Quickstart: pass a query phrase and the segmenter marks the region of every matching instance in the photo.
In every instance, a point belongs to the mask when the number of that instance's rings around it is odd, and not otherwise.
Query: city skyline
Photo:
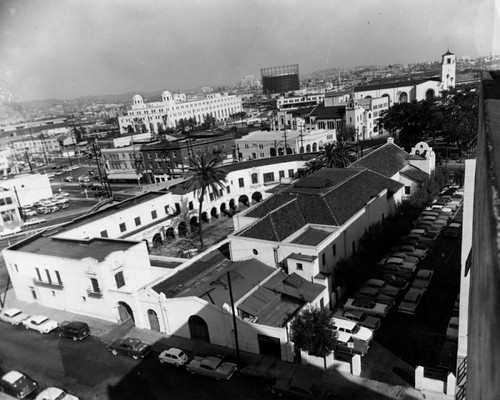
[[[336,67],[436,61],[448,49],[460,57],[466,56],[474,57],[500,53],[498,22],[499,7],[493,0],[429,2],[373,1],[364,0],[353,3],[337,1],[319,1],[305,7],[297,1],[212,1],[164,2],[154,1],[137,2],[112,0],[104,2],[92,0],[86,2],[25,0],[2,2],[0,6],[0,72],[2,76],[2,101],[8,100],[7,96],[20,101],[40,100],[50,98],[69,99],[81,96],[182,89],[209,85],[234,84],[246,75],[260,76],[259,69],[275,65],[299,63],[301,74]]]

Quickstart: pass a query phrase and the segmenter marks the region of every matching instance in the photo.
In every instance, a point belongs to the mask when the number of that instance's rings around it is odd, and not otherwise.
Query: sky
[[[327,68],[440,60],[440,56],[449,49],[459,57],[466,55],[474,57],[500,53],[499,1],[489,0],[294,0],[0,0],[0,100],[72,99],[81,96],[186,89],[224,84],[234,84],[246,75],[260,76],[260,68],[298,63],[301,73],[309,73]]]

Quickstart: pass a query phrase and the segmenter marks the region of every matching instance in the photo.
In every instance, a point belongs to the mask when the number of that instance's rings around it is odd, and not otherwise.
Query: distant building
[[[383,112],[389,109],[389,99],[385,97],[373,98],[369,97],[358,99],[352,99],[348,101],[345,110],[345,125],[347,129],[346,133],[352,133],[352,140],[358,141],[370,139],[383,133],[379,121]]]
[[[324,103],[325,94],[317,93],[310,94],[306,93],[307,94],[301,95],[281,96],[276,99],[276,104],[277,108],[281,111],[286,110],[295,110],[301,108],[320,105]]]
[[[228,120],[231,114],[243,111],[241,99],[236,96],[232,95],[216,93],[208,94],[204,99],[188,100],[184,94],[173,94],[166,90],[162,94],[162,100],[158,102],[145,103],[143,97],[137,93],[133,98],[133,103],[125,116],[118,117],[120,132],[125,133],[161,133],[164,129],[175,127],[181,119],[185,119],[194,118],[199,125],[203,122],[206,115],[212,115],[218,122]]]
[[[297,63],[292,65],[288,65],[264,68],[261,69],[261,74],[263,90],[263,93],[267,95],[279,93],[284,93],[300,89],[299,72],[299,66]]]

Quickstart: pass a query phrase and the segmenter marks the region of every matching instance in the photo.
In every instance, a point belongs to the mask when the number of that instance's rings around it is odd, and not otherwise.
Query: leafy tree
[[[182,118],[177,123],[176,127],[178,131],[180,131],[184,134],[186,134],[189,130],[188,124],[186,119]]]
[[[73,129],[74,136],[77,143],[83,141],[83,132],[80,130],[75,126]]]
[[[210,128],[215,127],[216,123],[216,119],[212,115],[207,113],[204,117],[204,120],[202,124],[201,123],[202,129],[207,130],[212,129]]]
[[[345,168],[356,160],[356,153],[354,149],[351,145],[344,141],[338,143],[327,143],[323,148],[322,154],[320,156],[324,164],[329,168]]]
[[[199,205],[198,219],[199,223],[199,234],[201,249],[204,249],[204,244],[202,232],[202,223],[201,219],[204,199],[208,191],[210,191],[216,199],[220,194],[220,189],[225,190],[225,183],[227,172],[216,165],[220,162],[220,159],[212,153],[206,151],[204,152],[199,152],[194,156],[190,158],[191,174],[190,178],[185,184],[186,189],[194,192],[198,199]]]
[[[308,354],[320,357],[324,357],[330,354],[336,347],[337,331],[330,314],[328,310],[317,307],[308,307],[296,316],[291,325],[291,339],[297,348],[307,352]]]

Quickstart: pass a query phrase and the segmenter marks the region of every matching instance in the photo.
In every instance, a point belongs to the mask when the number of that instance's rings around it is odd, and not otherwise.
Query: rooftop
[[[384,83],[379,83],[356,86],[355,91],[356,92],[368,91],[373,90],[386,89],[398,87],[414,86],[430,81],[439,81],[439,78],[423,78],[421,79],[410,79],[390,82]]]
[[[290,243],[307,245],[311,246],[315,246],[319,244],[327,237],[332,233],[332,232],[321,229],[314,228],[309,226],[306,230],[297,237],[290,242]]]

